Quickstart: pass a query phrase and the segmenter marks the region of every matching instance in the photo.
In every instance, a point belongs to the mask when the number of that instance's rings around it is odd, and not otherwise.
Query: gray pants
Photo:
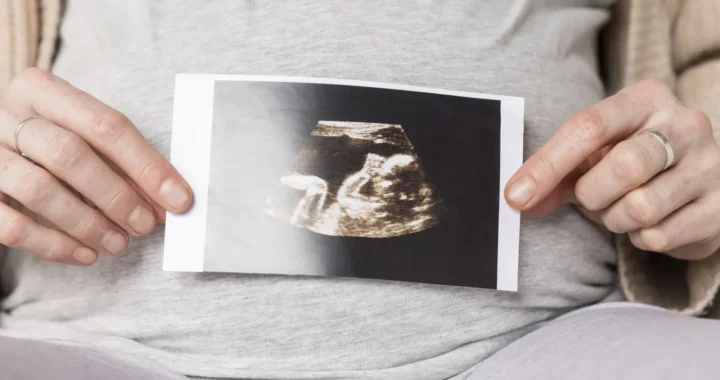
[[[637,379],[641,380],[682,379],[720,379],[720,361],[718,355],[720,344],[720,322],[680,316],[657,308],[625,303],[614,303],[594,306],[570,313],[513,343],[479,364],[467,380],[511,379],[515,380],[528,379]],[[43,380],[47,379],[106,380],[186,380],[188,379],[141,359],[93,348],[56,342],[44,342],[0,337],[0,372],[2,379]]]
[[[610,303],[593,306],[570,313],[512,343],[479,364],[467,380],[524,379],[626,379],[643,380],[684,379],[720,379],[720,321],[686,317],[654,307],[627,303]]]

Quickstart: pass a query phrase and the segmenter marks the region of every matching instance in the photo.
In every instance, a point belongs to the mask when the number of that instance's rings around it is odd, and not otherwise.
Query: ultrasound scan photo
[[[307,144],[301,148],[291,169],[279,179],[283,186],[279,195],[268,199],[268,214],[285,220],[292,224],[324,235],[381,238],[406,235],[431,228],[440,223],[445,210],[443,201],[425,173],[410,141],[400,125],[356,122],[320,121],[312,132]]]
[[[414,282],[515,291],[517,286],[519,216],[502,199],[502,184],[522,162],[522,100],[518,98],[366,82],[273,77],[188,75],[177,80],[172,163],[189,175],[190,186],[201,188],[196,205],[189,214],[169,217],[165,243],[189,252],[182,257],[166,257],[166,270],[244,273],[250,275],[284,275],[350,277],[372,280]]]

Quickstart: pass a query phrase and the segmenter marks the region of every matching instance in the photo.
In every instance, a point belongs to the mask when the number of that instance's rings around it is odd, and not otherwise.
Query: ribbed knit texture
[[[689,107],[705,111],[713,122],[716,140],[720,140],[720,109],[717,105],[720,96],[720,4],[716,0],[627,0],[616,3],[613,18],[605,34],[605,42],[608,49],[605,61],[608,67],[608,83],[610,91],[614,92],[635,82],[645,79],[659,79],[673,88],[681,101]],[[630,242],[627,236],[617,236],[621,285],[628,300],[656,305],[691,315],[699,315],[705,313],[711,305],[720,285],[720,253],[698,262],[686,262],[638,250]]]
[[[36,66],[47,69],[50,65],[54,53],[61,10],[61,0],[3,0],[0,4],[0,89],[4,88],[12,78],[27,67]]]

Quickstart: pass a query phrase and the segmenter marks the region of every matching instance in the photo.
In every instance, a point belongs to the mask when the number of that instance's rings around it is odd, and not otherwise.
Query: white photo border
[[[503,194],[504,186],[523,161],[524,105],[524,98],[496,95],[375,82],[305,77],[200,74],[176,74],[171,147],[171,162],[184,177],[194,191],[194,205],[189,211],[180,214],[168,212],[166,221],[163,266],[164,271],[199,272],[204,271],[204,254],[208,201],[209,174],[214,98],[214,85],[216,81],[272,82],[325,84],[378,88],[494,100],[501,101],[501,132],[500,191],[498,222],[497,290],[518,291],[520,214],[505,202]]]

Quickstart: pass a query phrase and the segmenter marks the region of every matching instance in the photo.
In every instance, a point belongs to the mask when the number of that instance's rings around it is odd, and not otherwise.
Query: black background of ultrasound
[[[233,150],[232,157],[221,149],[212,149],[211,166],[217,175],[242,176],[245,165],[267,165],[267,177],[253,179],[255,188],[261,193],[269,195],[279,186],[279,176],[292,166],[292,162],[278,162],[271,150],[254,151],[253,139],[281,139],[278,149],[293,149],[294,154],[309,136],[319,120],[401,124],[419,156],[421,166],[450,209],[450,220],[422,232],[399,237],[380,239],[328,236],[307,231],[315,249],[326,249],[331,256],[344,263],[341,269],[334,269],[330,275],[489,288],[496,288],[500,150],[500,101],[383,89],[335,85],[293,83],[219,81],[215,85],[215,112],[233,112],[233,125],[214,125],[212,145],[216,148],[224,141],[216,136],[243,140]],[[256,206],[234,211],[237,218],[252,219],[252,223],[243,223],[243,239],[253,239],[253,228],[275,228],[279,240],[287,229],[296,227],[262,213],[262,203]],[[217,160],[235,160],[247,152],[243,164],[222,166],[222,173],[217,173]],[[273,242],[262,242],[263,249],[273,249]],[[251,206],[260,200],[246,199],[245,204]],[[225,110],[218,109],[219,100],[224,100]],[[210,191],[210,202],[214,202],[213,194],[224,194]],[[304,247],[297,247],[297,254],[302,256]],[[206,255],[218,255],[222,252],[206,252]],[[233,128],[225,133],[217,128]],[[209,215],[208,228],[213,227]]]

